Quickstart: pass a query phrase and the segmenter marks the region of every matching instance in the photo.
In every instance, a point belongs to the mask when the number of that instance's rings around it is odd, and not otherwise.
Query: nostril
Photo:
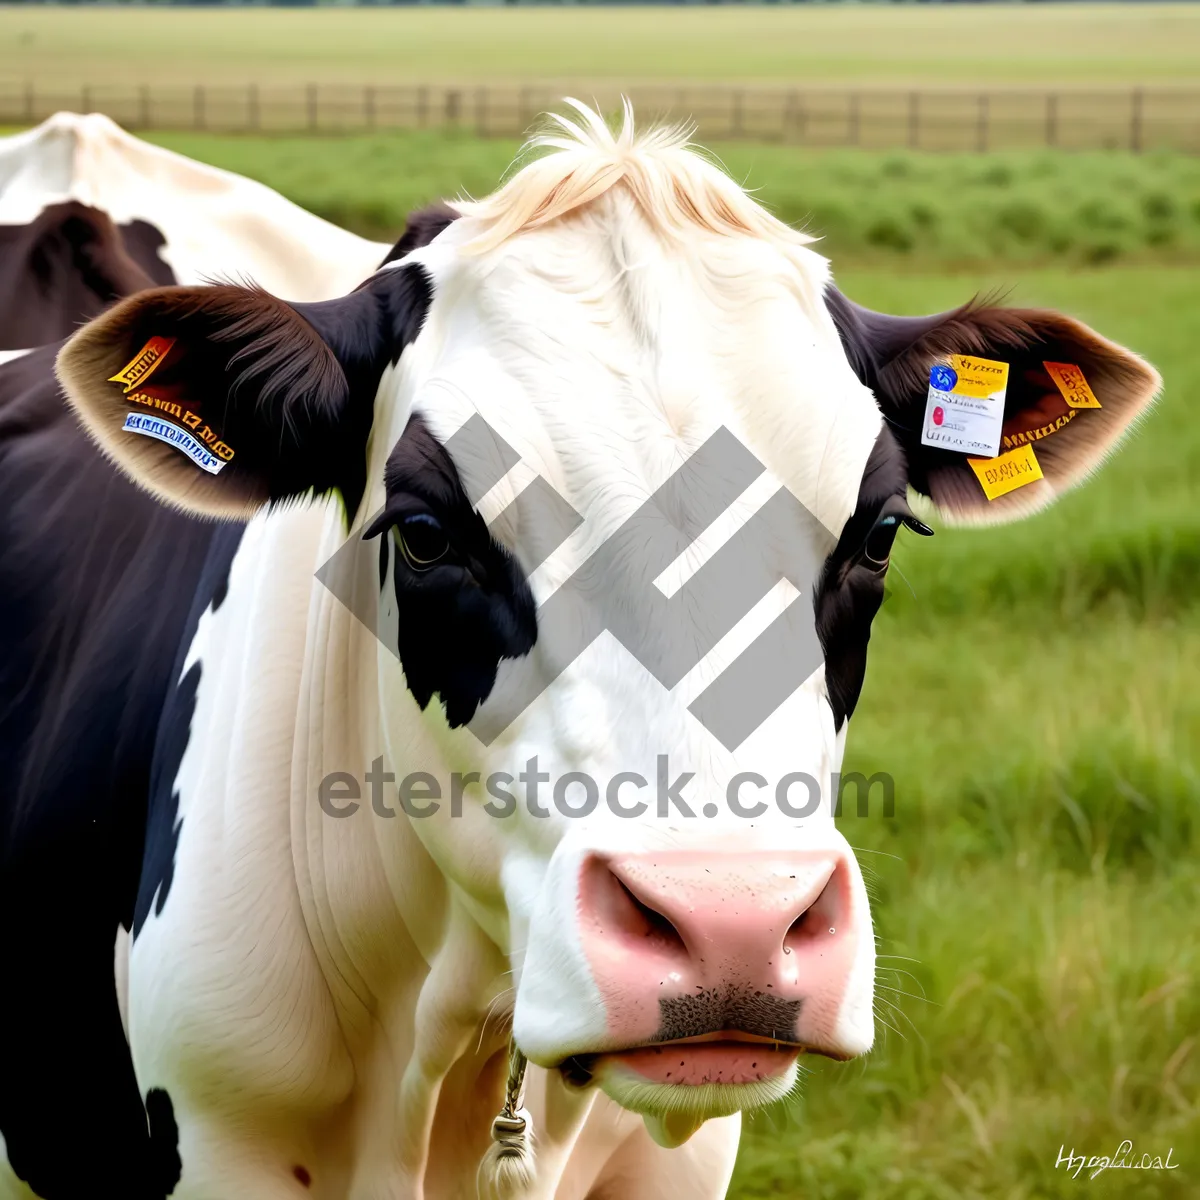
[[[833,870],[824,887],[816,898],[793,922],[786,933],[783,945],[786,953],[809,945],[818,940],[836,936],[848,910],[844,895],[847,880],[843,866],[839,863]]]
[[[613,876],[615,881],[639,919],[637,930],[630,930],[643,937],[653,939],[664,945],[674,948],[684,949],[684,942],[678,931],[668,918],[638,898],[623,881]]]
[[[580,896],[582,911],[600,934],[608,938],[623,938],[628,945],[676,954],[686,954],[686,947],[682,937],[670,919],[639,896],[601,859],[592,859],[583,868]]]

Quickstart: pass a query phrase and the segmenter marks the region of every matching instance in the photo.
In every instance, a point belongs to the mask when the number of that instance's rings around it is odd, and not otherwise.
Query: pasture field
[[[973,1200],[1109,1196],[1179,1199],[1200,1194],[1200,945],[1196,932],[1200,879],[1200,394],[1197,163],[1181,158],[1003,156],[968,158],[810,153],[739,146],[717,148],[733,172],[789,219],[816,213],[844,291],[864,304],[899,313],[948,309],[979,289],[1010,286],[1012,302],[1062,307],[1151,359],[1165,376],[1165,398],[1100,475],[1039,517],[995,530],[940,530],[932,542],[903,534],[872,646],[866,689],[852,725],[847,769],[888,772],[895,779],[895,816],[882,816],[878,791],[863,818],[849,808],[841,824],[868,872],[880,941],[879,1048],[850,1066],[815,1060],[797,1098],[749,1122],[732,1194],[738,1200]],[[516,146],[416,134],[400,140],[158,138],[184,152],[262,178],[311,208],[379,235],[395,236],[405,210],[437,196],[492,188]],[[1180,1165],[1174,1171],[1111,1171],[1090,1182],[1055,1166],[1060,1150],[1110,1155],[1124,1139]],[[1089,202],[1127,214],[1121,243],[1104,251],[1079,216]],[[1067,240],[994,233],[1003,205],[1022,206]],[[909,245],[866,237],[867,223],[890,215],[914,232]],[[1160,244],[1149,233],[1166,222],[1175,232]],[[929,204],[934,220],[914,218],[914,204]],[[938,187],[948,170],[960,187]]]
[[[963,265],[994,262],[1094,264],[1119,260],[1177,262],[1200,260],[1200,158],[1160,150],[1150,154],[1013,151],[985,156],[805,149],[732,143],[715,147],[728,170],[783,219],[822,236],[821,249],[836,262]],[[394,234],[408,212],[434,199],[461,193],[481,196],[493,187],[520,148],[517,141],[419,131],[331,138],[148,134],[149,140],[259,180],[336,223],[383,240]]]
[[[454,80],[478,83],[505,79],[644,82],[669,79],[877,85],[999,87],[1015,84],[1063,87],[1143,83],[1195,85],[1200,55],[1200,4],[1034,5],[624,8],[435,8],[204,9],[23,6],[0,8],[0,75],[65,88],[111,83],[172,84],[389,83]]]

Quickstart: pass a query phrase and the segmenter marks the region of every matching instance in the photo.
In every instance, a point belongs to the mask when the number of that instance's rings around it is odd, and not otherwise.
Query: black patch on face
[[[145,1108],[149,1127],[150,1151],[148,1162],[148,1173],[151,1186],[156,1195],[169,1196],[181,1180],[182,1162],[178,1151],[179,1133],[169,1093],[162,1088],[150,1088],[145,1099]]]
[[[536,610],[528,582],[512,555],[493,539],[466,495],[452,460],[418,416],[413,416],[391,454],[385,470],[386,502],[384,511],[363,536],[387,539],[380,549],[381,580],[390,562],[398,606],[397,646],[409,689],[423,710],[435,693],[441,698],[450,727],[465,725],[492,690],[500,660],[528,654],[536,640]],[[444,537],[445,553],[426,567],[416,566],[397,544],[408,526],[427,537],[431,520]]]
[[[883,601],[886,560],[887,532],[880,528],[881,518],[910,516],[906,503],[907,471],[903,450],[887,426],[881,429],[866,465],[855,510],[846,524],[836,547],[827,560],[814,595],[817,633],[824,651],[826,685],[837,729],[852,715],[865,680],[867,650],[872,621]]]
[[[709,989],[675,998],[660,998],[660,1026],[652,1041],[659,1042],[729,1030],[793,1042],[803,1000],[787,1000],[763,991],[744,988],[727,987]]]

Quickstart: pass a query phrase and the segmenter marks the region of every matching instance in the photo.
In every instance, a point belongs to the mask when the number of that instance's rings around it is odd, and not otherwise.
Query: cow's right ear
[[[256,288],[226,286],[158,288],[132,296],[77,331],[58,354],[57,371],[71,405],[102,449],[137,482],[167,502],[193,512],[216,517],[248,518],[264,504],[311,494],[339,493],[349,518],[357,510],[365,490],[367,445],[381,373],[417,335],[431,296],[427,279],[420,267],[383,269],[350,295],[328,302],[292,305]]]

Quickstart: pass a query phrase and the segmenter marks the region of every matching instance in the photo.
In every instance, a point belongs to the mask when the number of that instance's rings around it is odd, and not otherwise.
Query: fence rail
[[[751,140],[809,145],[985,151],[1004,148],[1123,149],[1139,151],[1161,148],[1200,153],[1200,90],[1143,88],[1098,90],[913,90],[659,85],[625,88],[641,117],[691,118],[705,140]],[[0,80],[0,125],[31,125],[60,110],[99,111],[132,130],[206,130],[215,132],[326,133],[450,127],[490,138],[522,136],[542,111],[559,107],[564,94],[578,94],[614,110],[619,105],[619,92],[566,85],[305,85],[297,87],[217,86],[82,85],[73,90]]]

